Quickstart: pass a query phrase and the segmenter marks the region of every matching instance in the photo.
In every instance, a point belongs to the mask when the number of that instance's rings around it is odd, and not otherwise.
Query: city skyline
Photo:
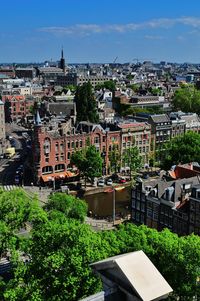
[[[150,60],[156,62],[163,61],[200,63],[200,4],[193,0],[189,3],[185,0],[180,2],[169,0],[164,3],[156,0],[144,0],[140,2],[132,0],[121,1],[91,0],[59,0],[55,2],[51,0],[42,2],[30,0],[28,4],[25,0],[17,1],[11,0],[1,4],[1,20],[0,41],[1,47],[0,54],[0,61],[9,63],[30,62],[40,62],[48,60],[57,61],[60,57],[60,50],[63,45],[66,63],[101,63],[112,62],[117,58],[116,62],[123,63]]]

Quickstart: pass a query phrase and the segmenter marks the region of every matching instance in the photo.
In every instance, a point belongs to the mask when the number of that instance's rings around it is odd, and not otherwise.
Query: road
[[[12,136],[13,138],[12,140],[16,150],[16,154],[10,159],[1,159],[0,162],[0,184],[4,186],[7,185],[14,185],[15,183],[14,179],[17,167],[22,163],[17,161],[16,162],[16,158],[20,156],[23,156],[26,143],[22,136],[21,137],[22,132],[28,131],[22,127],[19,126],[14,124],[6,124],[6,136]]]

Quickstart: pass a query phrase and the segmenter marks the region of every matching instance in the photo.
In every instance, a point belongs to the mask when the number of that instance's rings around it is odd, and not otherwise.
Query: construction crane
[[[119,56],[115,57],[114,62],[113,60],[113,64],[117,61],[118,57]]]

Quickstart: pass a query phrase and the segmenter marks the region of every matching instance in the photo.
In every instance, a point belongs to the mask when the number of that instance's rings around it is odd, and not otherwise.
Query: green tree
[[[172,101],[172,105],[175,111],[176,110],[180,110],[184,112],[193,112],[199,114],[200,114],[200,91],[197,89],[196,89],[194,85],[189,85],[187,84],[183,85],[177,90],[176,90]]]
[[[134,175],[136,175],[138,171],[142,166],[142,158],[139,153],[139,149],[135,146],[136,147],[132,147],[125,149],[123,154],[122,155],[122,161],[123,165],[129,167],[130,169],[130,180],[132,179]]]
[[[108,231],[103,231],[99,233],[101,236],[103,241],[108,242],[109,248],[107,251],[109,257],[110,256],[139,250],[143,250],[160,272],[170,284],[174,291],[174,300],[192,300],[192,296],[197,296],[197,301],[200,296],[200,288],[197,284],[197,278],[199,277],[200,247],[200,239],[198,236],[192,235],[180,238],[175,234],[166,229],[161,232],[147,227],[143,225],[138,227],[133,224],[129,223],[125,225],[120,225],[118,230],[111,233]]]
[[[32,230],[31,243],[28,251],[31,256],[31,260],[24,271],[21,278],[12,283],[12,286],[8,287],[4,295],[11,296],[17,296],[13,299],[9,298],[5,300],[20,300],[24,301],[29,300],[56,301],[66,300],[67,301],[74,301],[79,300],[96,292],[101,288],[101,284],[98,278],[94,276],[89,265],[92,262],[105,258],[107,255],[104,251],[104,246],[101,242],[101,238],[92,231],[88,225],[80,223],[75,220],[65,218],[61,219],[54,218],[46,223],[41,227]]]
[[[163,149],[162,149],[159,157],[161,158],[161,167],[166,170],[171,168],[172,165],[175,165],[181,163],[187,163],[195,161],[196,162],[200,162],[200,136],[198,133],[192,132],[186,132],[184,135],[176,137],[164,144]]]
[[[0,190],[0,220],[4,222],[7,227],[12,231],[16,231],[21,228],[26,226],[26,222],[37,223],[42,222],[46,220],[46,214],[39,206],[38,200],[35,196],[32,200],[22,189],[17,189],[9,192],[4,191]]]
[[[53,210],[61,212],[68,218],[73,218],[82,222],[84,221],[87,213],[87,206],[86,202],[82,200],[71,195],[69,195],[62,193],[55,193],[51,195],[50,194],[48,201],[44,208],[49,212]]]
[[[90,82],[86,82],[88,83],[84,83],[82,86],[78,86],[76,91],[75,98],[76,107],[77,113],[77,121],[88,121],[93,123],[97,123],[99,120],[99,118],[97,110],[97,106],[92,89],[92,86]]]
[[[102,175],[102,168],[103,160],[100,154],[96,149],[95,146],[90,145],[86,148],[80,151],[74,152],[71,158],[71,163],[77,166],[78,169],[81,174],[85,179],[85,186],[86,184],[86,180],[89,179],[93,180],[96,177],[98,177]]]
[[[109,151],[109,159],[111,171],[115,171],[113,172],[117,173],[119,166],[120,168],[121,162],[121,154],[119,150],[118,149],[115,144],[114,144],[111,151]]]
[[[116,89],[116,85],[114,81],[112,80],[108,80],[110,81],[105,81],[104,83],[98,84],[95,86],[95,90],[99,90],[104,89],[111,90],[109,91],[114,92]]]

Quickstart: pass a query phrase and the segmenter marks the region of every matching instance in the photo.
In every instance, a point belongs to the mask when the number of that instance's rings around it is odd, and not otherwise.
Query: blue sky
[[[63,44],[66,61],[70,63],[77,62],[113,62],[116,56],[118,62],[131,62],[149,60],[156,62],[163,60],[174,62],[189,62],[200,63],[200,1],[195,0],[102,0],[10,0],[1,2],[0,7],[1,11],[0,18],[0,62],[39,62],[47,60],[58,60],[60,56],[60,51]]]

